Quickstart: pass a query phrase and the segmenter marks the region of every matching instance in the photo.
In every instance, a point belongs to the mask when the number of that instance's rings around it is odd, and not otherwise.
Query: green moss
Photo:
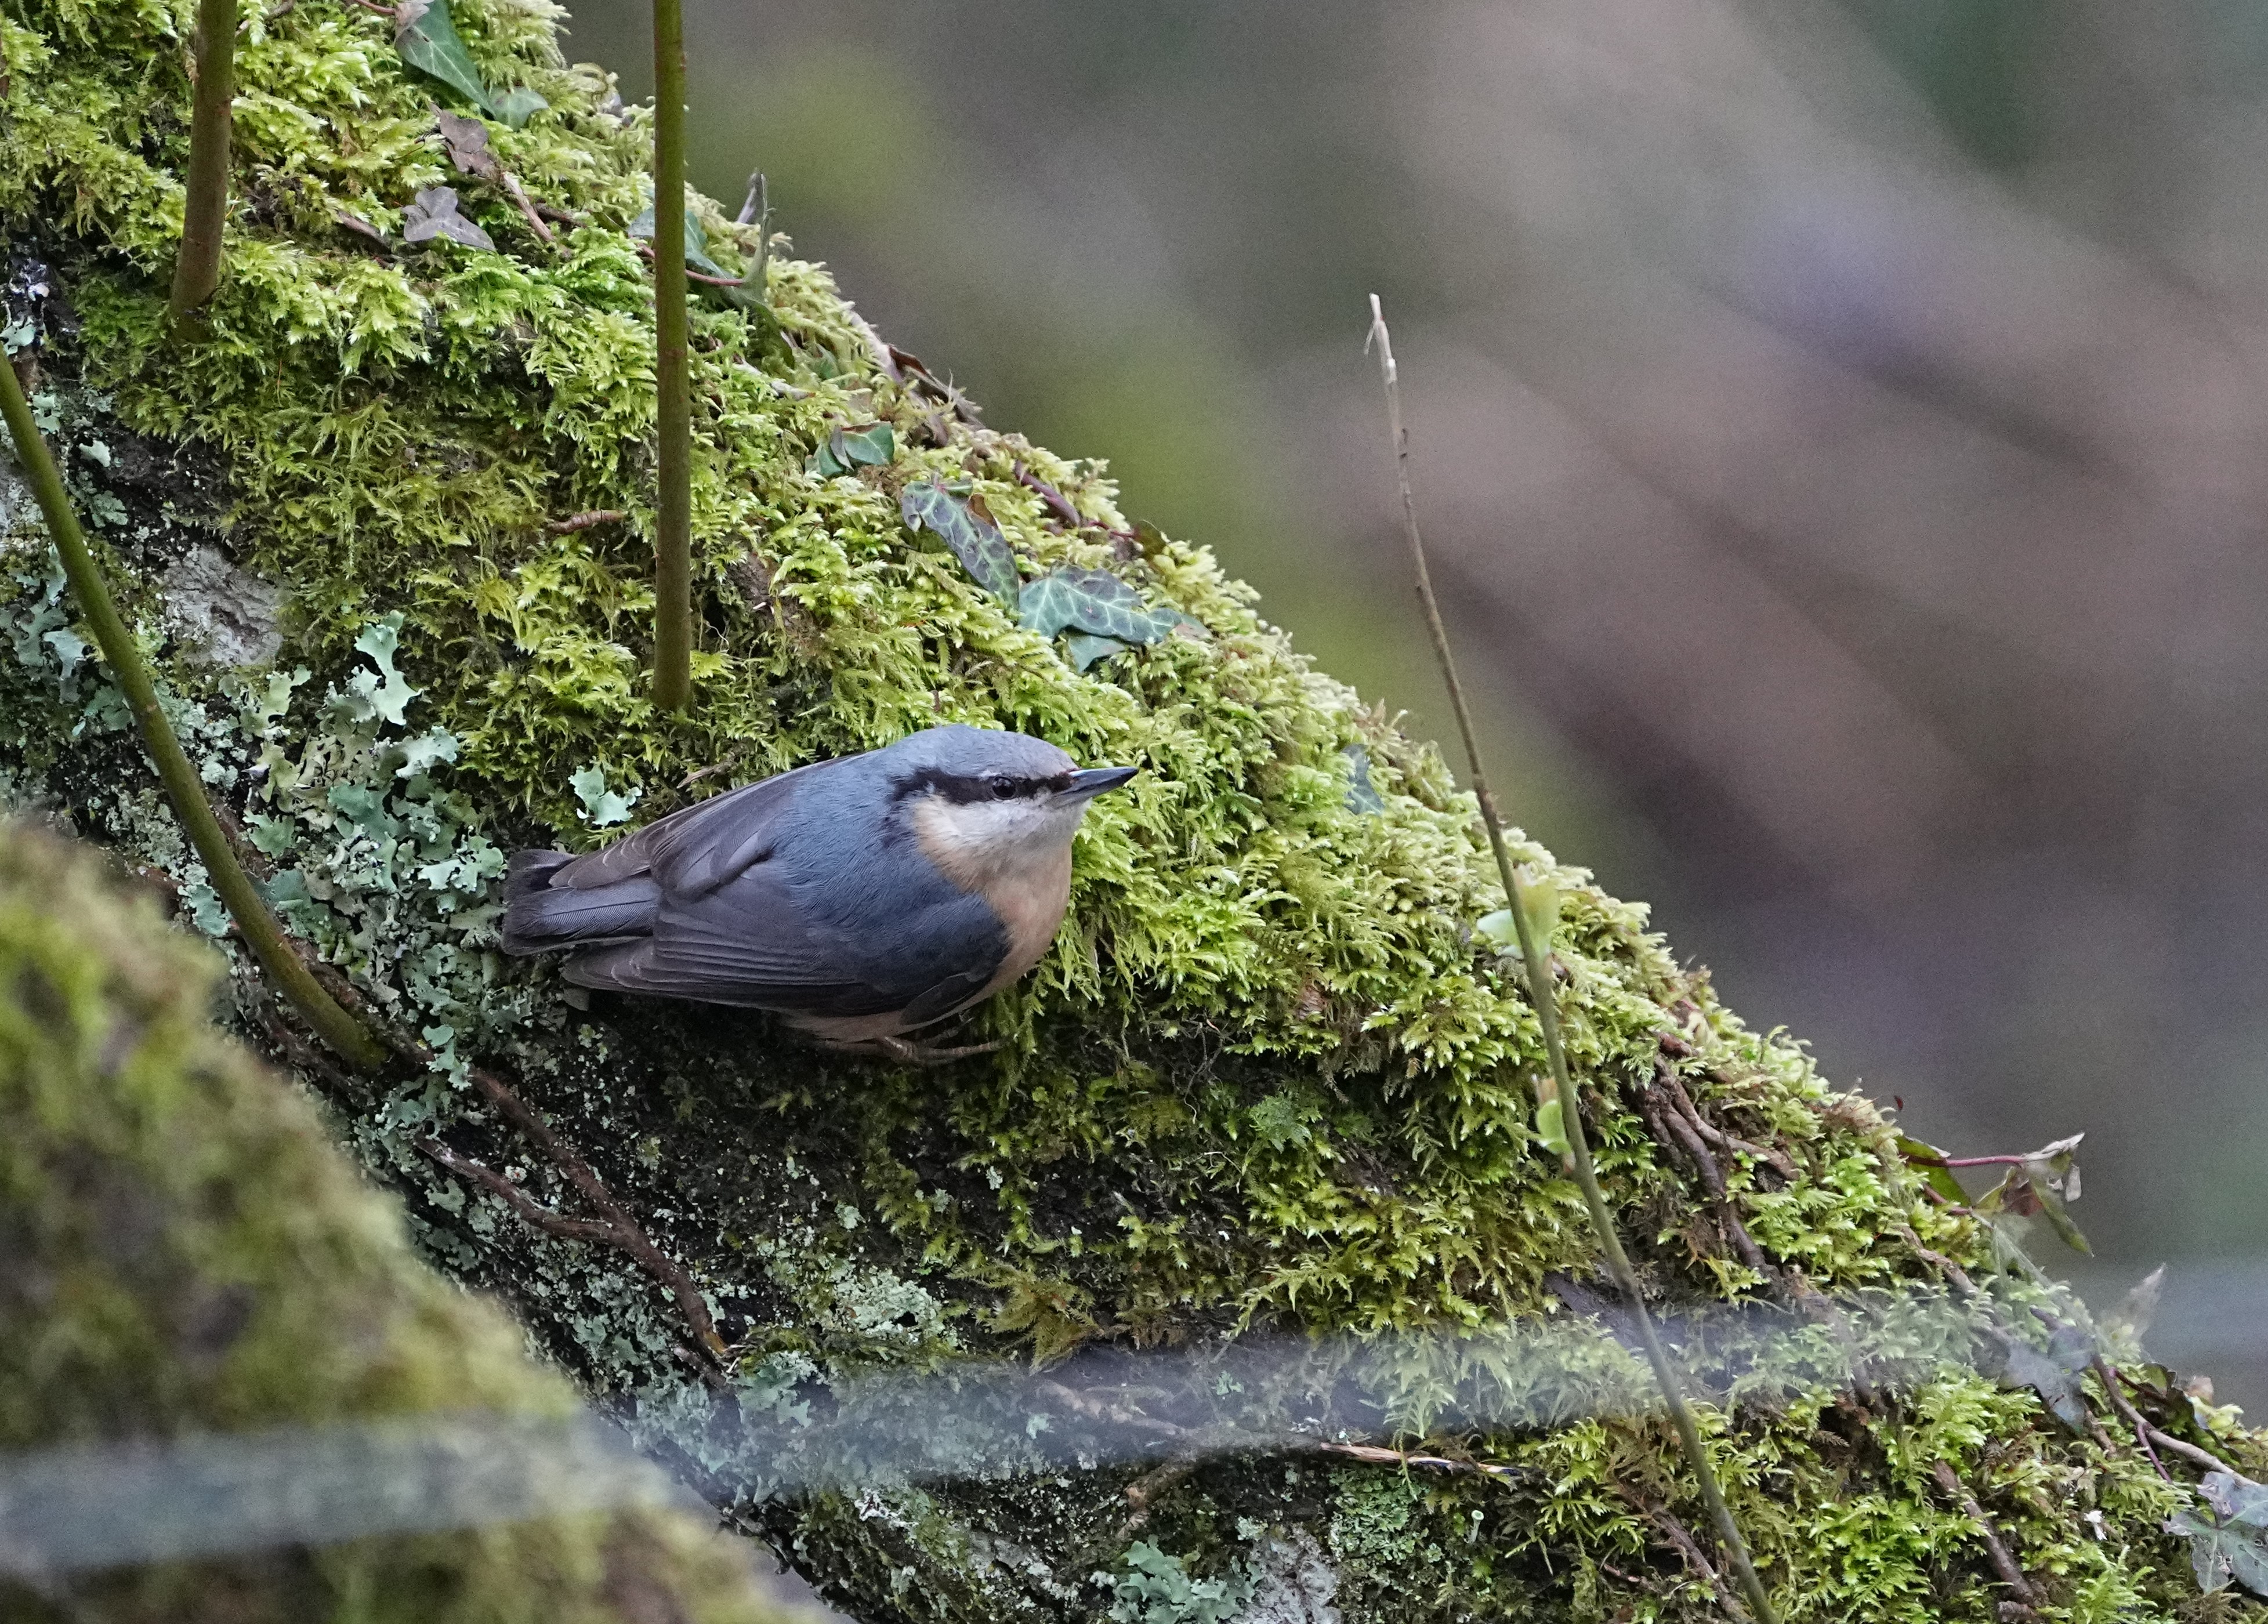
[[[652,293],[629,224],[644,203],[644,114],[611,106],[601,73],[560,62],[546,6],[462,0],[457,24],[492,82],[534,87],[551,108],[491,141],[532,195],[582,220],[546,251],[507,200],[468,180],[464,204],[500,247],[374,254],[337,217],[393,230],[415,189],[449,180],[429,100],[366,11],[305,4],[248,28],[230,264],[204,338],[174,346],[162,318],[187,129],[178,9],[32,0],[1,26],[0,213],[63,260],[79,333],[49,319],[48,408],[90,499],[115,483],[77,441],[115,425],[224,462],[230,547],[291,592],[286,646],[274,673],[211,673],[167,654],[180,717],[210,781],[241,809],[292,926],[444,1054],[432,1075],[332,1099],[356,1151],[408,1192],[428,1253],[468,1278],[495,1283],[585,1384],[666,1418],[684,1380],[667,1302],[615,1255],[536,1236],[418,1157],[409,1136],[438,1130],[501,1164],[529,1157],[457,1087],[468,1055],[512,1068],[716,1297],[765,1405],[880,1363],[926,1369],[986,1352],[1062,1359],[1099,1345],[1211,1347],[1248,1327],[1443,1334],[1394,1353],[1371,1396],[1389,1422],[1426,1427],[1464,1383],[1491,1381],[1566,1425],[1464,1440],[1518,1475],[1432,1486],[1390,1566],[1447,1613],[1514,1606],[1655,1618],[1705,1593],[1631,1496],[1700,1519],[1631,1360],[1571,1328],[1548,1393],[1491,1339],[1501,1325],[1565,1326],[1548,1281],[1594,1272],[1579,1195],[1528,1123],[1542,1054],[1533,1011],[1472,922],[1502,904],[1472,813],[1437,756],[1307,664],[1205,550],[1125,526],[1104,470],[963,422],[886,374],[823,268],[774,253],[762,314],[705,304],[695,317],[696,586],[703,634],[690,720],[646,702]],[[657,816],[721,787],[950,719],[1017,727],[1145,774],[1093,812],[1076,848],[1073,914],[1041,969],[974,1018],[998,1056],[917,1073],[809,1054],[758,1018],[562,1002],[556,981],[494,953],[494,876],[516,841],[598,842],[577,777]],[[1955,1459],[2064,1618],[2164,1614],[2189,1584],[2146,1465],[2063,1435],[2029,1392],[1994,1387],[1941,1342],[1898,1344],[1899,1382],[1855,1415],[1828,1383],[1753,1371],[1710,1394],[1738,1510],[1793,1616],[1992,1617],[1993,1578],[1976,1532],[1933,1486],[1926,1463]],[[1624,903],[1521,839],[1519,856],[1563,896],[1551,944],[1603,1177],[1653,1290],[1672,1304],[1765,1297],[1683,1166],[1649,1136],[1638,1095],[1671,1069],[1715,1120],[1787,1162],[1726,1157],[1736,1209],[1764,1251],[1817,1291],[1889,1297],[1940,1284],[1911,1242],[1981,1268],[1984,1236],[1927,1200],[1870,1104],[1832,1091],[1792,1039],[1749,1031]],[[1086,1576],[1053,1569],[1117,1525],[1116,1481],[1094,1472],[1026,1500],[889,1490],[764,1514],[847,1591],[902,1616],[1059,1612]],[[184,881],[191,918],[218,929],[96,674],[62,659],[35,538],[22,539],[0,694],[10,781]],[[960,482],[987,503],[1029,575],[1062,564],[1108,569],[1195,626],[1082,672],[900,519],[895,493],[915,478]],[[206,518],[162,497],[125,501],[108,534],[156,638],[164,557]],[[1255,1500],[1253,1517],[1386,1539],[1363,1476],[1326,1506]],[[810,471],[831,427],[889,423],[895,460],[836,478]],[[696,1428],[654,1419],[655,1435],[717,1472],[761,1470]],[[1051,1531],[1045,1580],[981,1555],[1031,1521]],[[1064,491],[1088,522],[1060,525],[1021,473]],[[701,199],[713,249],[755,245]],[[546,522],[595,509],[629,519],[556,534]],[[2067,1514],[2080,1492],[2104,1515],[2103,1536]],[[568,1200],[548,1168],[526,1167],[531,1191]],[[1349,796],[1361,761],[1379,805]]]
[[[0,1451],[476,1411],[504,1415],[563,1416],[575,1403],[568,1385],[527,1362],[519,1331],[502,1314],[435,1278],[409,1251],[393,1204],[373,1194],[327,1142],[306,1103],[207,1024],[221,965],[214,953],[163,929],[151,899],[127,900],[93,857],[22,829],[0,827]],[[325,1549],[166,1564],[77,1578],[38,1594],[0,1579],[0,1610],[11,1618],[254,1620],[327,1615],[405,1621],[644,1619],[637,1598],[707,1620],[770,1619],[745,1567],[697,1518],[644,1512],[556,1518],[465,1533],[362,1539]]]

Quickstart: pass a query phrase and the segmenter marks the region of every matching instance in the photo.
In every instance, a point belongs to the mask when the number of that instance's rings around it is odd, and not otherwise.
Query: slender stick
[[[191,142],[183,232],[169,300],[169,318],[178,324],[210,298],[219,282],[229,179],[234,49],[237,18],[236,0],[201,0],[193,42],[194,86]]]
[[[681,0],[653,0],[655,67],[654,247],[656,294],[659,464],[653,699],[663,710],[682,711],[690,700],[691,606],[690,380],[684,203],[686,188],[685,75]]]
[[[1397,371],[1380,300],[1373,294],[1370,342],[1377,349],[1385,393],[1406,540],[1421,606],[1469,762],[1471,783],[1517,932],[1531,1003],[1538,1018],[1558,1100],[1568,1152],[1565,1162],[1580,1186],[1612,1277],[1624,1297],[1707,1510],[1756,1624],[1778,1624],[1778,1618],[1719,1488],[1709,1455],[1674,1366],[1660,1342],[1597,1179],[1565,1057],[1556,996],[1544,944],[1532,927],[1518,872],[1507,849],[1501,819],[1486,782],[1476,735],[1430,578],[1409,478],[1408,440],[1402,416]]]
[[[322,988],[291,944],[238,858],[204,794],[202,782],[166,716],[136,641],[117,610],[85,541],[57,467],[38,430],[13,366],[0,360],[0,402],[21,468],[31,482],[82,614],[126,699],[170,802],[218,894],[261,966],[321,1040],[358,1070],[376,1070],[387,1054],[376,1040]]]

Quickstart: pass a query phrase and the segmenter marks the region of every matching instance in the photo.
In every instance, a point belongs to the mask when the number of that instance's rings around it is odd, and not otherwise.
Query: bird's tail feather
[[[649,936],[660,898],[658,885],[650,875],[640,874],[612,884],[587,888],[554,888],[549,881],[556,871],[573,860],[571,853],[528,850],[513,854],[508,866],[501,944],[505,952],[524,955],[554,951],[586,949],[638,940]]]

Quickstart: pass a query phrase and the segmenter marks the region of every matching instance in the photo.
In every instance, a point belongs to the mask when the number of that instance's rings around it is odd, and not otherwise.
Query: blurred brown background
[[[2268,6],[2257,0],[1535,0],[1390,5],[1368,0],[691,0],[696,180],[730,202],[759,165],[799,254],[828,261],[883,332],[971,387],[995,423],[1114,464],[1132,512],[1213,546],[1325,665],[1438,733],[1446,723],[1399,558],[1364,295],[1385,295],[1410,396],[1419,494],[1516,815],[1620,894],[1641,897],[1750,1021],[1805,1034],[1831,1077],[1904,1101],[1911,1131],[1968,1153],[2021,1150],[2085,1128],[2087,1283],[2102,1305],[2158,1261],[2172,1264],[2154,1349],[2216,1374],[2223,1394],[2268,1406]],[[573,46],[649,93],[644,8],[586,3]]]

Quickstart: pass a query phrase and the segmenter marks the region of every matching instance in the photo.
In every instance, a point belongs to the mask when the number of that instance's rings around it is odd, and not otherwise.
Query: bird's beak
[[[1123,785],[1139,771],[1137,767],[1106,767],[1076,770],[1071,774],[1069,784],[1050,797],[1057,805],[1083,803],[1096,796]]]

